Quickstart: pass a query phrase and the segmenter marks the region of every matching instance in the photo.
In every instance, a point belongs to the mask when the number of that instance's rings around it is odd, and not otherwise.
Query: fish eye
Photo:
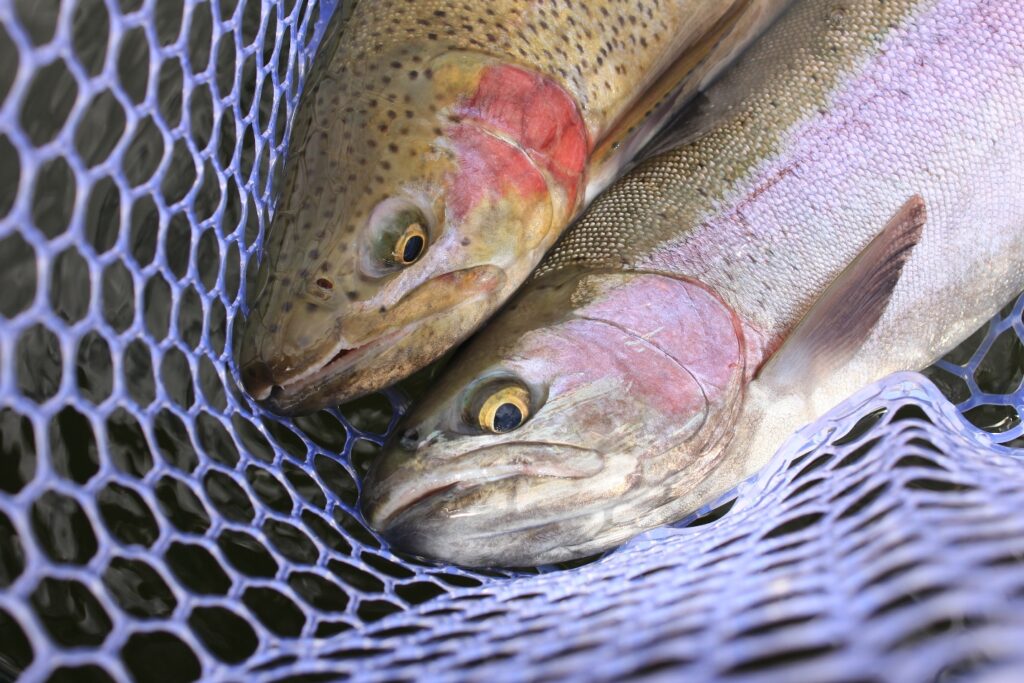
[[[529,394],[525,388],[513,385],[497,389],[486,398],[480,408],[477,419],[481,429],[497,434],[509,432],[521,426],[529,417]]]
[[[399,237],[395,245],[393,256],[395,263],[405,266],[410,265],[418,260],[422,254],[426,245],[427,234],[421,222],[411,222],[406,227],[404,231]]]
[[[429,248],[432,228],[435,224],[433,215],[403,197],[393,197],[382,201],[373,211],[368,221],[365,240],[360,248],[362,272],[371,277],[384,277],[419,261]]]

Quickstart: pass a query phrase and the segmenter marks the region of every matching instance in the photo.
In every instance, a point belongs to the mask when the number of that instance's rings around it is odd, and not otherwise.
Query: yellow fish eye
[[[478,416],[479,426],[483,429],[496,434],[509,432],[521,426],[529,417],[529,393],[521,386],[507,386],[494,392],[485,400],[480,409]]]
[[[420,222],[413,222],[408,225],[396,244],[393,253],[394,262],[401,265],[410,265],[419,259],[426,247],[427,234]]]

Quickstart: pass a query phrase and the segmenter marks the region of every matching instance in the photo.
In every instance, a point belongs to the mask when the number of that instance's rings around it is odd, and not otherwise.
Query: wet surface
[[[26,70],[15,85],[13,67],[0,73],[0,102],[17,87],[21,108],[0,122],[0,196],[0,611],[0,679],[27,668],[44,678],[51,663],[39,661],[22,621],[28,609],[49,646],[111,657],[138,679],[193,680],[213,661],[236,665],[282,639],[321,638],[357,628],[504,574],[431,566],[391,553],[364,523],[358,511],[359,481],[397,420],[397,412],[430,385],[438,363],[390,391],[301,418],[283,419],[262,412],[240,392],[231,355],[234,323],[244,306],[245,282],[270,212],[272,175],[282,157],[286,126],[319,11],[303,2],[154,3],[157,31],[123,23],[142,3],[115,3],[116,18],[102,1],[82,0],[61,10],[55,2],[35,10],[20,1],[13,25],[0,25],[0,63]],[[1012,401],[1024,377],[1024,299],[926,373],[976,426],[1024,446],[1020,416]],[[70,40],[77,69],[31,46]],[[107,58],[113,77],[94,84],[80,74],[99,74]],[[698,520],[708,524],[728,512],[727,505]],[[68,30],[57,29],[56,16],[70,11]]]

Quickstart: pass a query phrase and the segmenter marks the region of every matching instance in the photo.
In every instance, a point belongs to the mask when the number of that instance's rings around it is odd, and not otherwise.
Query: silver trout
[[[366,517],[393,545],[418,555],[466,565],[532,565],[582,557],[614,546],[643,530],[678,519],[758,470],[789,434],[859,388],[895,371],[922,368],[960,342],[1024,287],[1024,3],[1014,0],[800,0],[711,90],[666,148],[611,187],[567,234],[517,296],[453,361],[426,399],[407,417],[399,439],[367,475],[363,502]]]
[[[346,5],[350,15],[336,20],[311,74],[295,118],[279,204],[265,240],[265,254],[249,295],[252,309],[241,336],[238,364],[246,391],[279,413],[304,413],[388,386],[430,363],[455,346],[508,299],[591,196],[608,182],[675,109],[701,88],[783,9],[790,0],[506,0],[453,4],[447,0],[366,0]]]

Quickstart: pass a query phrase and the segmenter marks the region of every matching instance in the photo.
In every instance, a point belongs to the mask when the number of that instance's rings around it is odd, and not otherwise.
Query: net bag
[[[330,0],[14,0],[0,4],[0,653],[0,680],[52,681],[327,680],[610,680],[643,675],[723,681],[1020,680],[1024,667],[1024,470],[1015,447],[1024,444],[1024,297],[927,374],[943,391],[917,374],[898,375],[860,393],[793,437],[765,470],[721,502],[674,526],[646,534],[593,563],[523,572],[473,572],[396,557],[365,525],[356,509],[360,476],[405,406],[394,392],[305,418],[281,419],[260,412],[238,390],[232,362],[233,328],[270,214],[272,178],[285,150],[287,127],[314,50],[337,6]]]

